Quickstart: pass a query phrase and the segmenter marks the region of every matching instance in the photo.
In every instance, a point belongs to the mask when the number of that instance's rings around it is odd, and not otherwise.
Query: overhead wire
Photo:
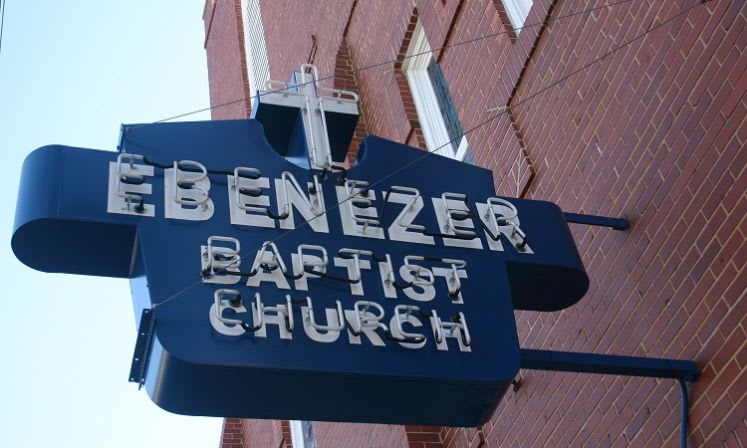
[[[0,55],[2,52],[2,43],[3,39],[4,23],[4,18],[7,0],[0,0]]]
[[[518,106],[524,104],[554,88],[595,64],[609,57],[667,24],[672,22],[705,2],[699,2],[662,21],[601,55],[589,62],[556,80],[546,86],[518,101],[514,106]],[[225,272],[230,274],[229,268],[239,260],[241,255],[258,252],[261,248],[270,243],[275,243],[330,211],[338,208],[345,203],[355,198],[359,194],[356,193],[326,209],[321,213],[308,220],[305,220],[293,229],[288,230],[275,238],[255,249],[238,254],[237,260],[221,268]],[[397,169],[370,184],[368,188],[374,187],[445,148],[453,144],[457,139],[453,139],[430,151],[426,151],[422,155],[403,165]],[[187,291],[203,282],[201,278],[151,307],[152,310],[171,302],[184,295]],[[508,111],[504,108],[494,115],[466,130],[458,139],[463,136],[469,134],[499,118]]]
[[[294,88],[325,81],[335,79],[335,75],[330,75],[284,88],[280,89],[274,89],[248,97],[244,97],[213,105],[187,112],[171,116],[151,122],[132,126],[128,128],[133,130],[142,127],[166,122],[192,115],[216,109],[259,98],[263,95],[280,93],[288,91]],[[367,70],[380,67],[425,55],[439,52],[446,49],[453,48],[510,33],[507,31],[499,31],[499,32],[482,35],[474,38],[462,41],[425,51],[388,60],[357,68],[350,70],[354,74]],[[620,0],[616,2],[607,3],[587,9],[552,18],[547,18],[545,21],[528,24],[514,28],[514,32],[518,32],[522,30],[539,26],[544,26],[557,21],[585,14],[631,2],[633,0]]]

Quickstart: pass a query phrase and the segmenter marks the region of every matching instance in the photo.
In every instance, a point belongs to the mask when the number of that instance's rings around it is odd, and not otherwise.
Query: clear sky
[[[203,0],[110,1],[92,0],[7,0],[0,64],[0,163],[3,173],[0,183],[7,206],[1,215],[2,243],[0,280],[4,283],[0,326],[0,448],[45,447],[217,447],[222,420],[172,415],[152,404],[145,391],[127,381],[136,332],[128,281],[77,276],[45,274],[26,268],[14,258],[10,246],[15,201],[22,160],[33,149],[51,143],[115,150],[120,124],[148,122],[209,105],[202,16]],[[205,112],[188,118],[194,120],[209,119]]]

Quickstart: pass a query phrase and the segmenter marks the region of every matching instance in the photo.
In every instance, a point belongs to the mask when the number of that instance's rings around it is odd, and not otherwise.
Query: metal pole
[[[687,381],[695,381],[701,372],[693,361],[639,357],[556,351],[528,349],[521,349],[521,367],[525,369],[591,373],[647,377],[680,379]]]
[[[687,385],[684,380],[680,379],[679,382],[681,393],[682,400],[681,411],[681,440],[680,444],[681,448],[687,448],[687,438],[688,416],[688,396]]]
[[[629,223],[627,219],[621,217],[616,218],[594,215],[574,213],[564,212],[566,222],[595,226],[608,227],[617,230],[625,230],[629,228]]]

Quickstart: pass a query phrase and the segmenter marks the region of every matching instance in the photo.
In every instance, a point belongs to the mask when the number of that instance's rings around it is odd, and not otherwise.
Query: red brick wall
[[[291,438],[290,429],[288,421],[228,418],[225,418],[220,444],[220,448],[252,448],[256,447],[269,448],[291,448],[292,443]]]
[[[443,429],[441,427],[423,426],[417,426],[409,425],[405,427],[405,433],[408,443],[409,448],[443,448],[445,442]]]
[[[350,0],[342,0],[315,2],[300,2],[296,0],[260,0],[271,78],[285,81],[289,80],[291,73],[307,61],[312,44],[311,34],[316,36],[317,51],[314,60],[319,69],[321,76],[329,78],[322,83],[327,87],[334,87],[333,79],[338,51],[343,40],[343,35],[354,1]],[[289,24],[286,26],[279,26],[279,24]]]
[[[334,77],[334,88],[359,93],[356,74],[354,70],[354,64],[346,40],[342,40],[336,58]],[[350,143],[348,154],[348,164],[351,165],[356,160],[359,148],[362,141],[368,134],[365,118],[362,110],[359,110],[359,120]]]
[[[248,419],[247,419],[243,419],[243,432],[244,448],[262,447],[275,448],[290,448],[290,444],[291,440],[289,427],[287,421]]]
[[[345,424],[322,422],[314,422],[314,429],[318,446],[320,448],[375,447],[393,447],[391,448],[407,447],[407,438],[403,426],[357,424]]]
[[[716,1],[701,6],[547,93],[514,109],[532,158],[539,168],[528,196],[553,200],[566,210],[628,216],[634,226],[625,234],[578,226],[573,231],[593,283],[590,292],[577,306],[549,318],[535,313],[517,313],[522,346],[691,359],[696,360],[705,373],[692,389],[691,428],[693,446],[720,446],[740,430],[744,444],[745,418],[745,288],[746,180],[745,166],[747,63],[745,21],[747,15],[744,2]],[[549,441],[549,445],[614,445],[677,446],[680,394],[674,382],[645,379],[601,378],[587,375],[525,373],[525,379],[534,383],[538,393],[525,389],[501,406],[492,422],[488,438],[511,445],[513,440]],[[518,89],[515,104],[584,63],[645,31],[649,27],[695,3],[691,2],[635,2],[549,25]],[[520,422],[543,416],[548,423],[527,438]],[[576,2],[558,2],[554,15],[563,16],[575,10]]]
[[[234,418],[226,418],[224,421],[222,430],[220,448],[244,448],[242,426],[242,420]]]
[[[212,108],[211,113],[212,119],[221,119],[244,118],[248,117],[251,111],[246,60],[240,0],[207,0],[203,12],[203,19],[205,27],[205,48],[207,57],[210,99]]]
[[[565,17],[606,2],[587,0],[536,0],[526,23],[537,25],[509,33],[499,11],[500,0],[388,2],[385,9],[377,1],[331,0],[321,3],[284,1],[262,3],[272,78],[283,79],[309,55],[312,33],[318,42],[315,60],[323,77],[334,75],[344,41],[353,69],[368,132],[402,142],[417,142],[412,114],[400,88],[402,79],[394,63],[360,70],[398,57],[416,9],[434,49],[488,34],[489,38],[435,52],[446,76],[465,131],[487,123],[466,135],[477,163],[493,170],[498,193],[552,200],[568,211],[629,217],[633,226],[626,232],[572,225],[573,232],[592,281],[590,291],[578,305],[559,313],[516,313],[522,347],[694,359],[705,373],[691,389],[691,446],[747,446],[747,357],[745,313],[747,209],[747,124],[745,120],[747,79],[747,8],[741,0],[712,0],[536,97],[535,93],[696,2],[635,0],[585,14]],[[508,391],[490,422],[480,429],[431,429],[316,423],[321,448],[332,446],[409,446],[416,448],[498,446],[678,446],[680,393],[675,381],[523,371],[524,383],[519,392]],[[211,99],[242,87],[216,82],[211,65]]]

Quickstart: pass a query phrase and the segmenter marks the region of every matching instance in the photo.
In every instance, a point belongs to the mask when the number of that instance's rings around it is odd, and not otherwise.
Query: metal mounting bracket
[[[594,226],[607,227],[617,230],[626,230],[630,227],[629,222],[626,218],[620,217],[616,218],[594,215],[574,213],[564,212],[565,220],[570,223],[574,223]]]
[[[693,361],[627,356],[540,350],[521,348],[521,367],[525,369],[618,375],[679,379],[687,381],[695,381],[700,374],[700,370]]]
[[[696,363],[692,361],[655,358],[624,356],[529,349],[521,348],[521,368],[525,369],[602,374],[634,376],[653,378],[662,378],[677,379],[679,383],[682,397],[681,426],[681,448],[687,448],[688,396],[686,382],[695,382],[701,373]],[[514,391],[518,390],[522,382],[514,380]]]
[[[150,350],[156,318],[153,309],[146,308],[142,311],[138,333],[129,376],[129,381],[138,383],[138,389],[142,388],[145,381],[146,371],[150,354]]]

